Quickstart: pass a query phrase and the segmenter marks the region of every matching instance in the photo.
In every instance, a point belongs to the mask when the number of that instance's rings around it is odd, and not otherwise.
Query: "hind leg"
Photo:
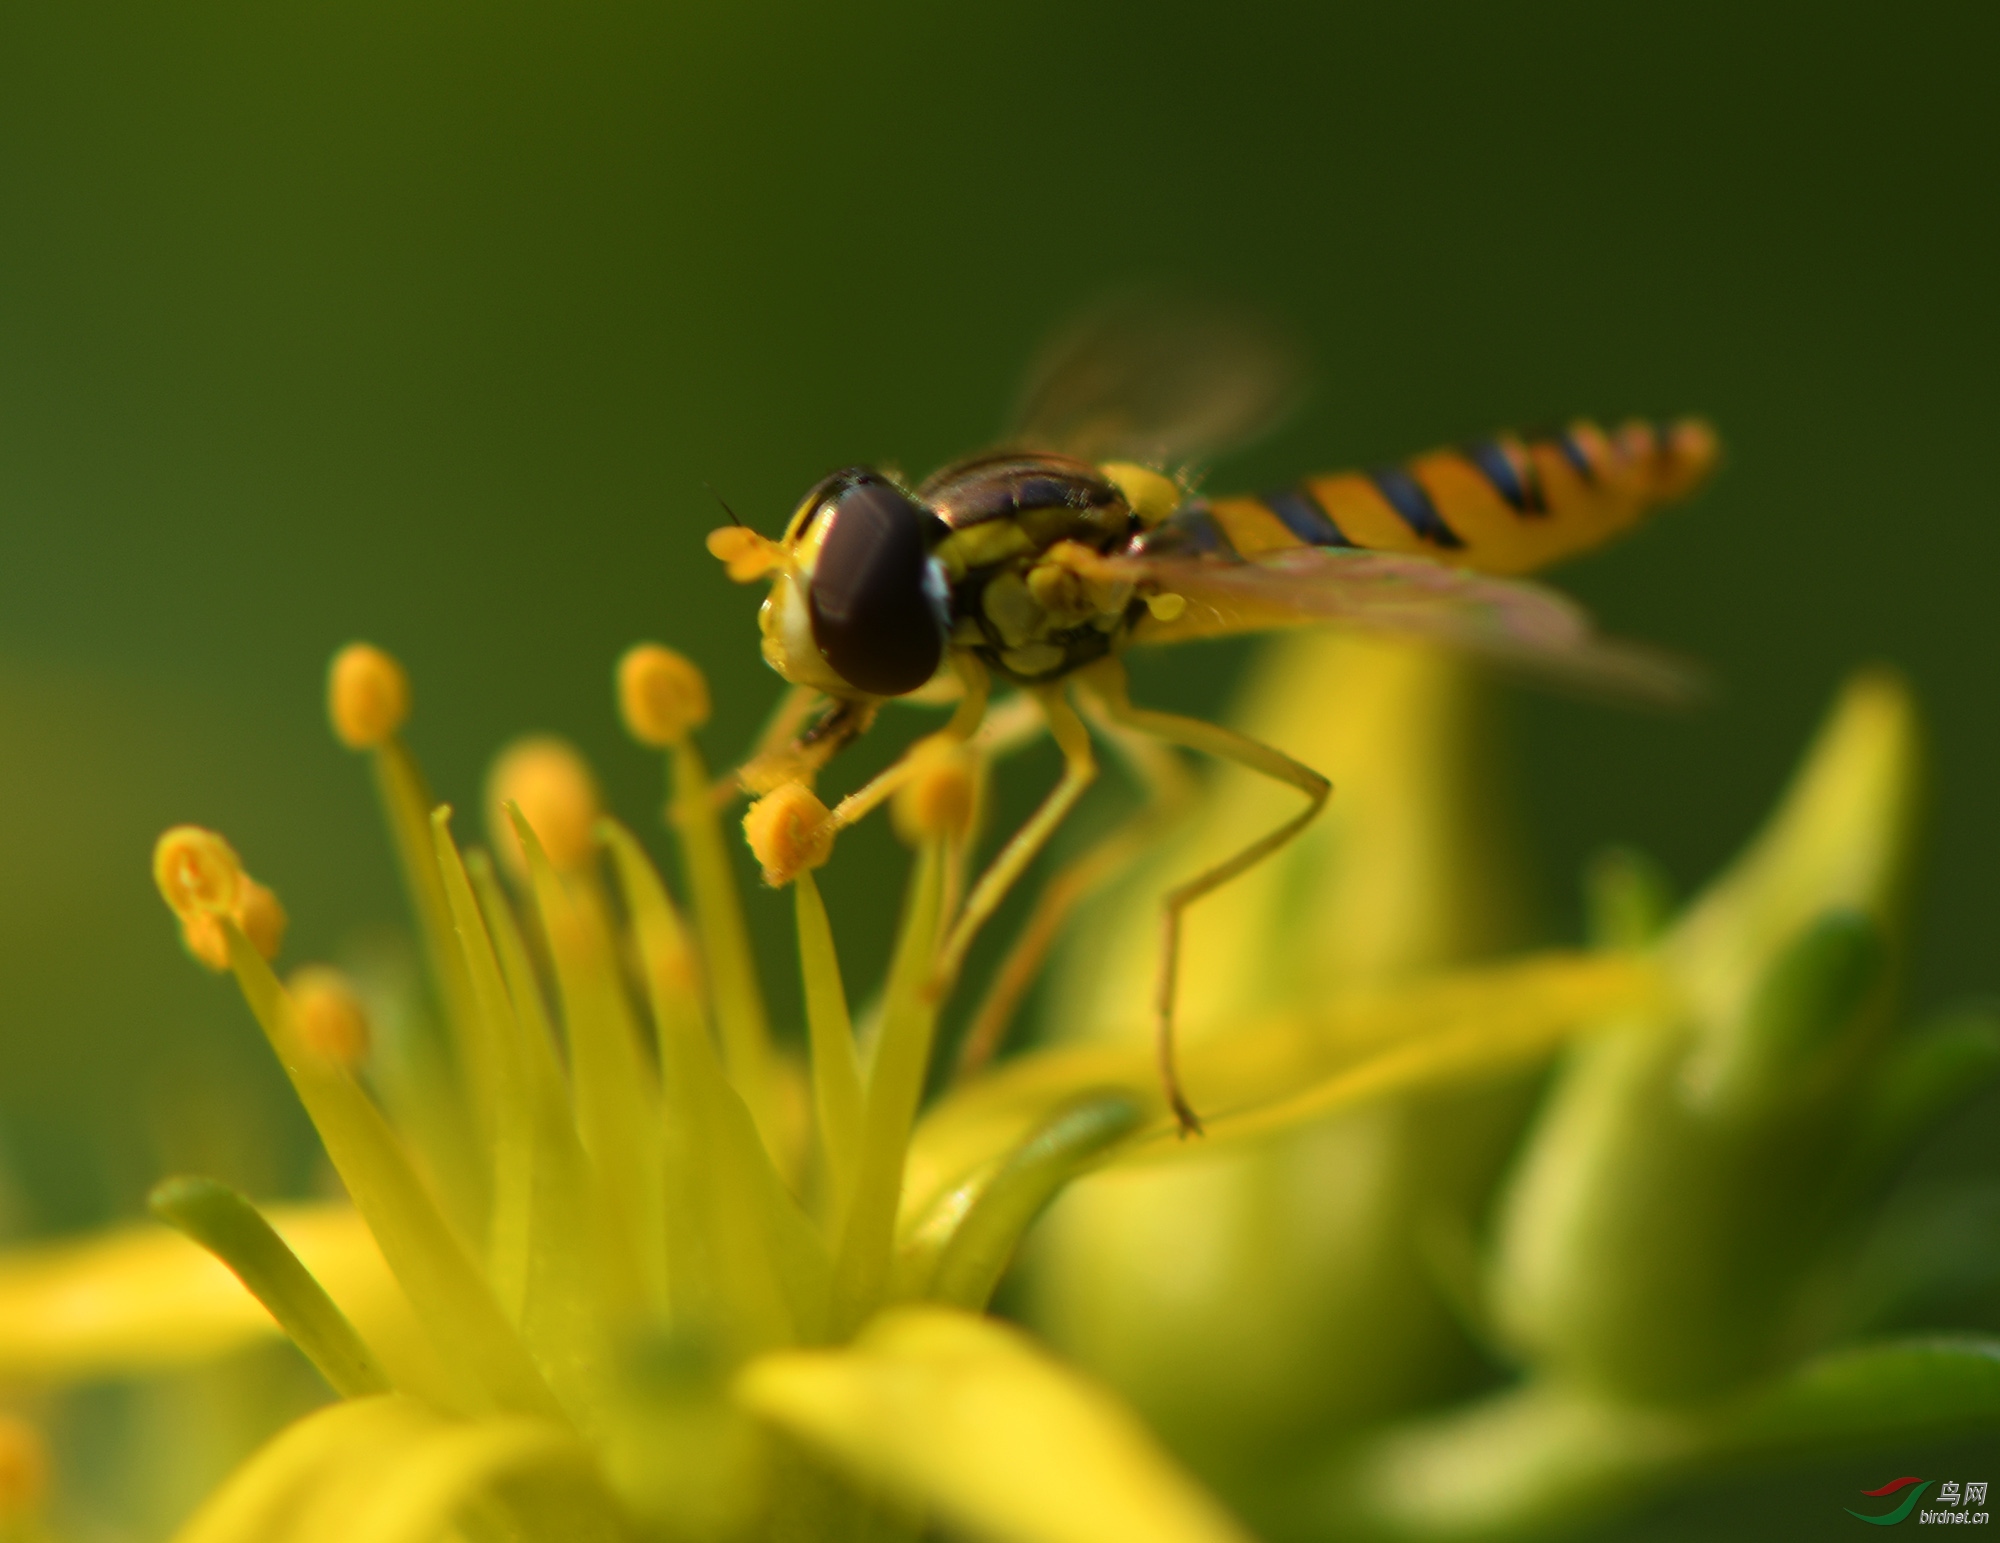
[[[1100,840],[1059,869],[1037,896],[1032,912],[995,973],[963,1039],[954,1074],[960,1080],[976,1074],[997,1052],[1013,1015],[1040,972],[1071,913],[1079,903],[1140,859],[1192,799],[1188,778],[1177,756],[1160,742],[1115,726],[1099,710],[1088,712],[1094,726],[1110,738],[1144,790],[1144,805]]]
[[[1180,1086],[1175,1045],[1175,1006],[1182,919],[1187,907],[1275,853],[1302,832],[1322,810],[1332,790],[1328,779],[1267,744],[1206,721],[1134,706],[1130,701],[1123,666],[1114,657],[1092,667],[1085,680],[1113,722],[1138,733],[1227,760],[1298,789],[1308,800],[1305,808],[1261,838],[1171,890],[1164,899],[1160,959],[1154,1005],[1157,1054],[1164,1092],[1184,1135],[1200,1133],[1201,1124]]]
[[[988,920],[1098,774],[1088,729],[1068,700],[1062,684],[1033,691],[1064,760],[1064,770],[1055,788],[999,851],[972,889],[941,946],[931,988],[939,997],[949,990],[980,927]]]

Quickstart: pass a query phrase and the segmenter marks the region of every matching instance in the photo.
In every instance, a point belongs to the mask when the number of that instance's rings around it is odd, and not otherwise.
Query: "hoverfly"
[[[1715,434],[1702,420],[1633,421],[1609,433],[1584,420],[1550,431],[1494,436],[1370,471],[1316,476],[1256,495],[1212,496],[1198,490],[1194,463],[1254,437],[1288,406],[1297,372],[1288,349],[1266,330],[1228,312],[1137,303],[1105,309],[1059,341],[1032,377],[1004,447],[945,466],[914,487],[865,465],[835,471],[806,494],[777,542],[737,525],[711,533],[709,547],[739,582],[773,581],[759,616],[764,656],[782,677],[826,699],[819,719],[749,781],[812,777],[832,753],[868,727],[881,703],[956,679],[959,705],[937,740],[963,744],[981,724],[996,680],[1030,696],[1065,757],[1061,780],[973,885],[941,948],[940,978],[954,974],[971,939],[1096,775],[1091,736],[1078,705],[1107,733],[1142,736],[1236,762],[1298,789],[1305,807],[1256,842],[1165,896],[1154,1017],[1163,1088],[1185,1135],[1201,1129],[1176,1076],[1173,1040],[1176,968],[1184,910],[1298,836],[1328,800],[1329,780],[1273,748],[1213,723],[1134,706],[1119,657],[1129,647],[1317,622],[1431,640],[1620,694],[1665,699],[1687,694],[1689,671],[1663,654],[1601,637],[1572,601],[1516,576],[1593,547],[1702,484],[1719,456]],[[906,782],[919,760],[916,748],[830,812],[836,829],[854,823]]]

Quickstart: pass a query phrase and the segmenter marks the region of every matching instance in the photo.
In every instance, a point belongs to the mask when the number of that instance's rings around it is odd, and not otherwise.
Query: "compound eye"
[[[880,696],[900,695],[921,686],[935,673],[944,652],[945,620],[929,582],[929,556],[946,529],[934,514],[888,480],[873,473],[859,473],[827,493],[813,518],[827,523],[807,589],[814,640],[831,667],[856,689]]]

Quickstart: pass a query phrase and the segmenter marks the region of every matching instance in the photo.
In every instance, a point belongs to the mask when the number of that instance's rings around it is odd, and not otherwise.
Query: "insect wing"
[[[1058,451],[1092,461],[1127,460],[1177,469],[1241,446],[1276,428],[1301,396],[1305,375],[1303,354],[1278,328],[1251,312],[1214,302],[1149,292],[1122,297],[1086,313],[1048,344],[1032,367],[1015,409],[1010,441],[1027,448]]]
[[[1535,584],[1485,575],[1414,556],[1298,547],[1236,564],[1197,557],[1118,557],[1104,560],[1104,576],[1133,581],[1146,592],[1179,595],[1186,605],[1172,620],[1144,617],[1133,634],[1136,642],[1163,643],[1318,623],[1432,641],[1586,692],[1671,706],[1699,698],[1704,686],[1697,667],[1669,653],[1599,635],[1583,609],[1561,594]]]

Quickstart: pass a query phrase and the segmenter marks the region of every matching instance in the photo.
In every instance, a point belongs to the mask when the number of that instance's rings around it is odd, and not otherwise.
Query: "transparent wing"
[[[1031,368],[1013,415],[1010,441],[1028,448],[1060,451],[1091,461],[1118,459],[1177,469],[1241,446],[1274,429],[1298,402],[1305,382],[1304,353],[1279,328],[1247,309],[1156,290],[1122,296],[1086,312],[1048,343]]]
[[[1239,564],[1195,557],[1107,557],[1091,567],[1102,578],[1133,582],[1142,593],[1179,595],[1186,607],[1170,620],[1144,617],[1133,635],[1136,642],[1163,643],[1309,624],[1327,624],[1435,641],[1575,689],[1665,705],[1681,705],[1701,697],[1705,688],[1701,671],[1688,660],[1642,645],[1602,636],[1578,604],[1541,585],[1484,575],[1408,555],[1298,547]]]

